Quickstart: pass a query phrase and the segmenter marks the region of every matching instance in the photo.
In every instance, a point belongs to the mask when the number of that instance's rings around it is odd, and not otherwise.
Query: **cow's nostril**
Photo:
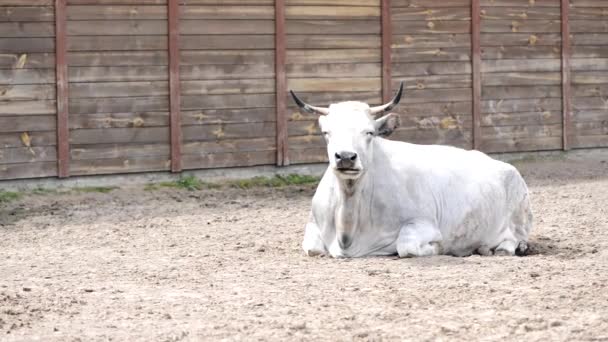
[[[335,158],[339,160],[341,159],[341,155],[339,153],[335,153]]]
[[[352,161],[356,160],[357,156],[357,154],[355,153],[351,156],[350,157],[351,162]]]

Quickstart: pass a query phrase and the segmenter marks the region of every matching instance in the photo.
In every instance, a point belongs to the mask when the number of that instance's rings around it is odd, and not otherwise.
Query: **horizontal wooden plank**
[[[108,159],[86,160],[70,160],[70,175],[89,175],[112,174],[140,172],[163,171],[170,170],[170,161],[168,157],[156,156],[150,157],[137,157]]]
[[[560,137],[562,134],[561,123],[556,124],[540,125],[528,125],[506,126],[485,126],[481,128],[481,134],[482,140],[507,139],[537,138],[542,137]]]
[[[431,20],[435,21],[448,20],[459,20],[470,21],[470,7],[437,8],[413,7],[391,7],[391,17],[392,21],[411,20]],[[430,2],[426,2],[425,6]]]
[[[608,7],[608,4],[603,0],[570,0],[571,6],[576,7]]]
[[[184,126],[182,129],[184,142],[193,141],[212,141],[224,139],[241,139],[265,137],[276,137],[276,126],[275,122],[251,122],[249,123],[217,124],[202,125]]]
[[[391,8],[407,7],[418,8],[425,8],[448,7],[465,7],[471,5],[471,0],[445,0],[439,1],[417,0],[391,0]]]
[[[166,4],[168,0],[67,0],[67,5],[132,5],[136,4],[143,5],[159,5]]]
[[[536,85],[534,86],[487,86],[482,88],[482,99],[494,100],[507,99],[541,98],[561,98],[562,92],[561,87],[557,85],[551,86],[542,86]]]
[[[572,37],[572,45],[576,46],[577,45],[608,45],[608,33],[576,33],[571,35]]]
[[[43,147],[28,147],[6,148],[0,148],[0,164],[27,163],[51,161],[57,160],[56,153],[56,148],[53,146],[45,146]]]
[[[185,95],[181,97],[182,101],[181,102],[182,109],[187,110],[208,109],[231,108],[267,108],[274,107],[275,103],[275,94],[238,94],[236,95],[230,94],[228,95],[210,95],[202,97],[198,95]]]
[[[24,142],[29,142],[30,147],[43,146],[55,146],[57,139],[55,131],[24,131],[20,132],[16,132],[0,133],[0,148],[28,147]]]
[[[294,149],[290,148],[289,153],[290,163],[295,164],[318,163],[324,163],[328,161],[327,153],[325,148],[298,149]]]
[[[604,109],[598,110],[591,110],[575,111],[573,114],[573,122],[582,122],[603,121],[608,120],[608,111]]]
[[[260,165],[276,165],[276,151],[256,151],[254,152],[217,153],[203,154],[187,154],[182,156],[183,169],[198,169],[211,168],[234,167],[238,166],[242,167]]]
[[[115,50],[119,51],[138,50],[167,50],[167,36],[142,36],[132,35],[130,36],[71,36],[67,41],[69,51],[104,51]]]
[[[376,19],[380,17],[380,7],[348,6],[337,6],[333,5],[317,6],[300,6],[288,5],[285,9],[286,20],[295,19],[307,19],[305,20],[315,19]]]
[[[441,34],[413,35],[407,34],[409,35],[393,35],[391,47],[394,49],[403,48],[415,48],[419,49],[424,48],[441,48],[464,47],[470,47],[470,34]]]
[[[570,143],[573,148],[591,148],[604,147],[608,147],[608,135],[591,135],[587,136],[570,136]]]
[[[333,5],[340,6],[357,6],[378,7],[379,5],[378,0],[334,0],[330,3]],[[329,3],[323,0],[286,0],[285,3],[288,6],[294,6],[301,5],[305,6],[326,5]],[[193,0],[196,1],[218,1],[216,0]],[[273,0],[269,0],[272,5]],[[243,0],[246,1],[255,1],[253,0]],[[220,1],[223,3],[225,1]],[[229,0],[227,1],[233,1]]]
[[[481,32],[486,33],[509,33],[507,32],[516,33],[554,33],[561,32],[561,20],[493,20],[483,19],[481,22]]]
[[[431,76],[395,77],[393,78],[392,89],[399,89],[399,83],[403,81],[405,89],[411,90],[413,89],[458,88],[469,88],[472,84],[472,79],[471,75],[429,75]]]
[[[393,34],[438,34],[461,33],[471,33],[471,26],[469,21],[457,20],[441,20],[437,21],[429,20],[399,20],[392,23],[392,30]]]
[[[573,33],[608,33],[608,22],[605,20],[570,20],[570,31]]]
[[[158,111],[168,111],[168,98],[165,96],[161,97],[137,97],[115,98],[72,99],[69,100],[69,111],[70,115],[75,114],[115,113],[141,112]]]
[[[276,149],[276,137],[263,137],[261,138],[233,139],[224,139],[217,141],[193,141],[184,143],[182,147],[182,152],[185,156],[189,154],[200,155],[222,153],[254,152],[259,151],[272,151]]]
[[[81,160],[109,159],[137,157],[146,157],[157,156],[165,158],[169,158],[169,144],[104,144],[102,145],[72,145],[70,149],[70,157],[72,161]]]
[[[505,73],[484,73],[482,76],[482,82],[483,86],[510,86],[541,85],[552,85],[561,84],[561,73],[557,72],[538,72],[534,73],[528,72],[509,72]]]
[[[119,97],[155,96],[168,96],[169,92],[168,86],[168,82],[162,81],[141,81],[137,82],[105,82],[83,83],[69,83],[69,92],[70,98],[96,98]]]
[[[46,68],[54,68],[55,62],[54,53],[31,53],[27,54],[11,53],[2,53],[0,56],[0,69],[23,69]]]
[[[605,121],[581,122],[574,122],[572,129],[572,135],[608,135],[608,121],[604,120]]]
[[[0,69],[0,85],[13,85],[34,84],[51,84],[55,83],[55,74],[54,70],[50,69]],[[7,89],[3,86],[2,86],[2,89]]]
[[[285,26],[287,34],[343,34],[347,35],[364,34],[380,34],[381,28],[379,20],[298,20],[292,19],[286,21],[286,26]],[[272,21],[271,25],[275,25]]]
[[[433,116],[437,115],[454,116],[472,115],[472,101],[469,99],[466,101],[440,102],[432,101],[410,104],[406,106],[398,106],[393,111],[403,116]]]
[[[51,114],[56,114],[56,106],[55,101],[49,100],[35,100],[33,101],[4,101],[0,102],[0,116],[30,115]]]
[[[164,127],[169,126],[169,116],[168,112],[128,112],[126,113],[108,113],[80,114],[70,115],[68,123],[70,129],[88,129],[111,128],[147,127]]]
[[[0,22],[0,37],[16,37],[20,38],[37,37],[54,37],[54,32],[55,30],[54,23],[50,22]]]
[[[590,7],[588,8],[575,6],[571,8],[569,16],[572,20],[605,20],[608,16],[608,7]]]
[[[519,99],[497,100],[484,100],[481,102],[482,106],[481,111],[486,114],[503,113],[526,112],[541,112],[557,110],[562,110],[562,100],[554,98],[542,99]]]
[[[293,89],[298,95],[301,98],[306,102],[318,106],[329,106],[330,104],[345,101],[359,101],[367,103],[371,105],[377,105],[381,104],[381,92],[377,91],[368,92],[301,92],[297,89]],[[305,116],[296,109],[297,107],[290,95],[285,94],[288,108],[293,109],[293,114],[297,113],[296,117]],[[316,119],[319,115],[314,114]]]
[[[53,99],[56,97],[55,93],[56,86],[52,85],[0,85],[0,101],[9,101],[32,100],[40,100]]]
[[[322,149],[326,148],[326,142],[324,138],[320,134],[320,130],[315,125],[315,131],[309,135],[305,130],[303,135],[296,135],[288,134],[288,145],[290,150],[309,149]],[[293,126],[294,123],[289,123],[289,126]]]
[[[181,122],[183,126],[194,125],[229,123],[269,122],[273,122],[276,121],[276,113],[274,108],[247,108],[245,109],[212,109],[189,111],[181,111]]]
[[[135,5],[115,5],[111,6],[103,5],[71,5],[67,7],[67,16],[68,20],[117,20],[136,19],[140,20],[163,19],[167,19],[167,6],[155,6],[147,5],[143,6]]]
[[[81,52],[69,52],[67,56],[69,68],[81,66],[164,66],[168,64],[168,56],[167,51],[102,51],[90,52],[85,51]]]
[[[602,84],[608,84],[608,71],[580,71],[572,73],[572,84],[583,84],[587,85]]]
[[[481,117],[481,126],[504,126],[527,125],[537,125],[560,124],[562,121],[562,112],[555,110],[549,110],[551,111],[536,112],[504,113],[483,114]]]
[[[593,46],[585,45],[578,46],[572,47],[572,56],[574,59],[579,58],[608,58],[608,46],[606,45]]]
[[[232,19],[224,20],[214,20],[210,19],[204,20],[204,24],[201,24],[201,20],[180,20],[180,33],[183,35],[217,35],[254,34],[274,34],[275,25],[273,20],[255,20],[241,19],[236,22]]]
[[[376,91],[380,91],[382,86],[382,81],[380,77],[370,78],[344,78],[335,77],[331,78],[289,78],[287,82],[289,89],[297,89],[302,92],[353,92]]]
[[[535,137],[533,138],[501,139],[482,140],[480,149],[485,152],[493,153],[518,152],[552,150],[558,150],[562,148],[562,137]]]
[[[604,98],[608,98],[608,84],[576,84],[572,86],[572,96],[579,97],[593,97],[595,96]]]
[[[450,75],[471,74],[471,62],[429,62],[431,63],[422,62],[420,63],[393,63],[391,70],[394,77],[398,78],[404,76],[419,76],[442,75]]]
[[[381,63],[366,63],[356,64],[352,63],[328,64],[289,64],[286,68],[286,73],[289,78],[296,78],[300,77],[311,78],[329,78],[342,77],[346,78],[351,77],[381,77]]]
[[[166,20],[87,20],[85,21],[67,21],[67,32],[69,36],[113,36],[138,35],[142,36],[157,35],[167,35],[167,24]]]
[[[193,19],[258,19],[274,19],[274,6],[233,6],[227,5],[217,6],[209,5],[205,6],[195,5],[190,5],[186,6],[180,6],[180,18],[184,20]]]
[[[337,35],[287,35],[287,49],[364,49],[381,48],[381,38],[377,35],[358,35],[355,39],[351,36]]]
[[[275,69],[273,65],[259,64],[250,64],[246,65],[200,65],[180,66],[180,78],[183,80],[202,80],[206,79],[211,80],[224,79],[246,79],[269,78],[275,77],[274,76]]]
[[[340,64],[346,61],[350,63],[381,63],[381,51],[377,49],[324,49],[319,50],[309,49],[306,50],[290,50],[286,51],[287,55],[287,64],[311,64],[334,63]]]
[[[482,60],[481,68],[481,72],[485,73],[504,72],[542,72],[561,71],[561,59],[535,59],[531,60],[519,59],[503,59],[501,60]]]
[[[0,165],[0,179],[4,180],[34,178],[56,176],[57,174],[57,162],[39,162],[31,163],[26,163],[8,164]]]
[[[560,7],[560,0],[481,0],[480,3],[482,7],[556,7]]]
[[[547,7],[538,8],[532,7],[492,7],[488,6],[481,9],[481,19],[504,20],[560,20],[561,16],[561,11],[559,7],[555,8]]]
[[[70,144],[78,145],[119,143],[123,144],[134,143],[169,143],[169,127],[127,127],[129,128],[93,129],[74,129],[70,130]]]
[[[404,48],[391,48],[391,57],[393,62],[431,62],[435,61],[439,62],[444,61],[470,61],[471,51],[470,47],[457,47],[453,48],[422,48],[418,49]]]
[[[560,58],[561,54],[561,47],[557,46],[496,46],[494,47],[482,46],[481,49],[482,60],[499,59],[523,59],[527,60],[534,59],[549,59]]]
[[[250,49],[254,50],[263,49],[274,49],[274,35],[248,35],[242,34],[240,35],[192,35],[182,36],[180,39],[180,45],[183,50],[224,50],[239,49],[237,50]]]
[[[472,99],[472,90],[468,88],[456,88],[454,89],[425,89],[409,90],[407,96],[402,97],[401,103],[404,104],[427,102],[433,101],[434,102],[445,102],[464,101]]]
[[[222,94],[264,94],[275,93],[275,79],[235,79],[233,80],[190,80],[182,81],[180,89],[183,95],[199,95]]]
[[[540,33],[536,34],[530,33],[481,33],[481,46],[538,46],[556,46],[561,44],[561,34],[553,33]]]
[[[204,65],[208,64],[223,65],[274,65],[274,51],[270,50],[188,50],[180,50],[180,65]]]
[[[140,81],[164,81],[168,79],[168,68],[164,66],[107,66],[105,67],[72,67],[68,68],[68,76],[69,82],[117,82]]]
[[[0,50],[4,54],[20,54],[31,53],[54,52],[54,38],[2,38],[0,41]]]
[[[3,1],[2,6],[0,6],[0,22],[52,22],[55,20],[54,15],[54,8],[49,6],[30,6],[24,7],[18,6],[14,7]],[[22,4],[22,1],[12,1],[16,4],[18,3]]]
[[[56,119],[55,115],[28,115],[26,116],[6,116],[0,117],[0,132],[6,133],[7,132],[23,132],[46,131],[51,131],[55,130],[56,124]]]
[[[411,143],[420,144],[460,145],[463,145],[470,149],[471,135],[471,130],[455,129],[438,129],[422,130],[414,128],[397,129],[390,137],[391,140],[403,141]]]
[[[594,96],[596,97],[573,97],[572,102],[573,110],[576,111],[593,110],[597,110],[601,109],[606,110],[608,107],[608,103],[605,98]]]

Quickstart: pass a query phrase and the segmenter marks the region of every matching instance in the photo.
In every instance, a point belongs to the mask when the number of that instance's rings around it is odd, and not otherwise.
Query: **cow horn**
[[[370,108],[371,114],[373,115],[377,115],[385,113],[389,111],[398,105],[400,101],[402,96],[404,83],[402,82],[401,81],[399,89],[395,96],[393,97],[391,101],[383,105]]]
[[[294,92],[290,90],[290,93],[298,107],[304,111],[308,113],[314,114],[315,113],[323,115],[328,115],[329,113],[329,109],[327,108],[311,106],[312,105],[307,104],[297,97],[295,93]]]

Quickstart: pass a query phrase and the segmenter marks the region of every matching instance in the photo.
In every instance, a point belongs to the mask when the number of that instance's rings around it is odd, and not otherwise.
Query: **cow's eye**
[[[364,133],[368,136],[374,136],[374,132],[370,131],[368,131]]]
[[[322,134],[323,136],[328,137],[329,136],[329,132],[327,131],[323,131]]]

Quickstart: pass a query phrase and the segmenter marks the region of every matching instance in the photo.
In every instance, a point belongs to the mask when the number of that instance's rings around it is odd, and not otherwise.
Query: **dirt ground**
[[[258,188],[191,191],[176,189],[145,190],[141,187],[122,188],[108,193],[74,193],[29,195],[8,204],[0,204],[0,340],[84,341],[273,340],[431,340],[608,341],[608,157],[582,160],[550,160],[517,162],[530,187],[536,224],[531,237],[533,253],[526,257],[438,257],[411,259],[375,258],[341,260],[324,257],[304,257],[300,245],[314,186],[294,186],[278,189]]]

